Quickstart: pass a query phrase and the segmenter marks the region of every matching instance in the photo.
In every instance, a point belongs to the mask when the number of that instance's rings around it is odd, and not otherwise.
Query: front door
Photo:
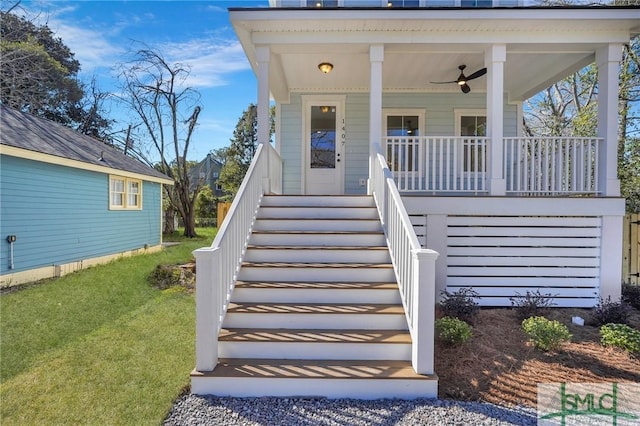
[[[337,195],[344,194],[344,139],[345,135],[344,128],[343,103],[339,100],[310,99],[305,104],[305,138],[304,142],[305,148],[305,186],[304,193],[310,195],[318,194],[327,195]]]

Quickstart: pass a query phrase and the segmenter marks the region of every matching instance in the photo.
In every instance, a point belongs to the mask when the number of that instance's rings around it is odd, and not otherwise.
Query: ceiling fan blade
[[[462,92],[466,94],[470,92],[470,85],[469,87],[466,83],[460,86]]]
[[[487,68],[483,68],[469,75],[466,80],[467,81],[480,77],[486,74],[487,72]]]
[[[454,81],[437,82],[429,82],[432,84],[444,84],[457,83],[457,80],[452,80]]]

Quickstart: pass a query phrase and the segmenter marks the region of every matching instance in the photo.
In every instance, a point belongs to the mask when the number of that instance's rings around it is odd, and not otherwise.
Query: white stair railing
[[[236,279],[252,230],[256,215],[265,192],[281,192],[282,162],[278,154],[270,144],[260,144],[248,170],[228,212],[211,246],[195,250],[194,255],[196,259],[196,371],[212,371],[218,363],[218,335],[232,294]]]
[[[423,249],[420,245],[395,183],[380,146],[377,145],[376,157],[371,170],[370,190],[375,200],[387,240],[412,340],[412,365],[417,374],[434,374],[434,368],[435,263],[439,253],[428,249]]]

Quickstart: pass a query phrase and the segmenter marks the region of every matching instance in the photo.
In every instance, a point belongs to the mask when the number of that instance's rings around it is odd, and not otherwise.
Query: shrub
[[[640,310],[640,285],[628,284],[623,284],[622,289],[622,300],[630,305],[636,309]]]
[[[623,324],[627,324],[630,312],[630,308],[628,304],[622,301],[615,302],[611,300],[610,296],[605,300],[601,299],[597,306],[592,310],[592,316],[597,326],[599,326],[610,323]]]
[[[468,323],[473,323],[476,316],[479,310],[479,306],[475,300],[478,296],[478,294],[470,288],[462,288],[453,293],[446,291],[441,292],[443,299],[439,303],[443,315],[456,318]]]
[[[569,332],[567,327],[559,322],[550,320],[540,316],[536,316],[525,319],[522,323],[522,328],[534,345],[534,347],[544,351],[556,350],[561,346],[563,342],[570,341],[572,336]]]
[[[154,287],[163,290],[173,287],[180,286],[192,290],[195,285],[195,275],[193,271],[178,265],[157,265],[153,272],[147,277],[147,281]]]
[[[517,293],[515,297],[510,298],[511,304],[515,310],[518,317],[521,320],[534,316],[540,316],[545,314],[555,304],[552,298],[555,296],[549,293],[542,294],[538,289],[534,292],[529,292],[528,290],[524,296]]]
[[[625,324],[614,324],[613,323],[604,325],[600,328],[601,344],[604,346],[613,346],[621,348],[631,353],[640,353],[640,331],[637,330]]]
[[[449,344],[458,344],[467,342],[471,338],[472,332],[472,327],[465,322],[457,318],[449,317],[444,317],[436,320],[435,325],[436,335],[439,340]]]

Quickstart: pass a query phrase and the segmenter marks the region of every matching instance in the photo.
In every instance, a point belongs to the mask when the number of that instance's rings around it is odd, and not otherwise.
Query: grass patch
[[[157,424],[161,422],[175,398],[188,383],[188,375],[194,364],[194,329],[195,317],[193,296],[173,289],[162,291],[152,288],[145,279],[158,264],[169,264],[190,261],[192,250],[211,243],[215,230],[199,229],[201,238],[185,241],[162,252],[122,259],[1,296],[0,307],[2,314],[0,352],[2,406],[0,418],[8,424]]]

